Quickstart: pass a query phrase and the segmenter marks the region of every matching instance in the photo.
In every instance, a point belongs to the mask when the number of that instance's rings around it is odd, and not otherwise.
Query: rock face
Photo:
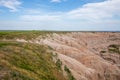
[[[69,33],[61,34],[53,33],[51,38],[51,35],[44,39],[40,39],[39,36],[36,40],[36,43],[39,43],[46,44],[53,48],[58,54],[59,59],[62,61],[63,65],[65,65],[69,68],[72,73],[72,74],[76,79],[77,80],[120,80],[120,33],[104,32],[73,32]],[[112,45],[118,46],[117,48],[113,46],[112,46],[112,50],[111,47],[109,50],[110,45]]]

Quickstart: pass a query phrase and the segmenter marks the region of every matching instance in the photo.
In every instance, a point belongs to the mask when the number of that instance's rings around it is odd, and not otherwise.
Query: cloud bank
[[[68,11],[68,15],[72,15],[71,18],[79,19],[92,20],[98,20],[102,19],[102,20],[114,18],[115,16],[119,16],[120,18],[120,13],[119,15],[120,11],[120,0],[105,0],[107,1],[96,3],[89,3],[85,5],[81,8],[76,9],[69,12]]]
[[[9,27],[9,25],[14,26],[18,26],[17,30],[18,29],[21,28],[21,27],[25,29],[37,29],[52,30],[112,30],[119,30],[120,32],[120,0],[106,0],[102,2],[91,3],[85,4],[81,7],[72,10],[67,12],[46,12],[37,10],[37,9],[26,11],[25,14],[23,14],[18,17],[19,21],[20,22],[15,21],[11,22],[8,21],[7,27]],[[6,21],[2,21],[0,24],[1,25],[5,26],[6,25]],[[8,9],[14,10],[18,9],[15,6],[15,9],[14,8],[10,8]],[[54,2],[60,1],[62,0],[51,0]],[[29,28],[28,27],[26,28],[25,26],[29,26]],[[11,1],[13,1],[13,0],[9,0]],[[14,0],[15,1],[17,0]]]
[[[116,16],[119,17],[120,17],[120,6],[119,8],[120,4],[120,0],[105,0],[107,1],[96,3],[90,3],[86,4],[79,8],[72,10],[68,12],[64,12],[64,13],[62,12],[58,14],[56,13],[57,14],[53,13],[55,14],[50,14],[46,13],[48,14],[37,15],[31,14],[33,15],[22,15],[21,18],[23,20],[43,20],[41,19],[45,20],[44,19],[48,20],[52,19],[51,20],[55,19],[56,21],[56,19],[61,20],[65,20],[69,19],[74,20],[83,20],[87,21],[85,20],[89,21],[104,20],[111,20],[109,19],[113,20]]]

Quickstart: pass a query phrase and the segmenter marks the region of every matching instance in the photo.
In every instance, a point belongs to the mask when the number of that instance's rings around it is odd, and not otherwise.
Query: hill
[[[10,79],[14,80],[18,79],[19,80],[71,80],[120,80],[120,33],[118,32],[56,32],[26,31],[14,31],[10,32],[0,32],[0,79],[6,80]]]

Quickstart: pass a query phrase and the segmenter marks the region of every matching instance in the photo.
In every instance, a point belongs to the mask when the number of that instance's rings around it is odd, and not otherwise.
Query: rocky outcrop
[[[63,65],[66,65],[71,71],[73,75],[76,79],[77,80],[120,80],[120,54],[115,52],[116,53],[112,52],[114,53],[109,52],[108,47],[109,45],[114,44],[120,45],[120,33],[102,32],[73,32],[69,33],[61,34],[53,33],[52,37],[51,35],[49,36],[44,39],[42,39],[38,37],[34,42],[42,44],[46,44],[53,48],[58,54],[60,60],[62,61]]]

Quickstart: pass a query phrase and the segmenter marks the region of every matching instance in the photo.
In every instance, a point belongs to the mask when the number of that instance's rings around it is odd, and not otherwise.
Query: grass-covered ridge
[[[39,35],[46,36],[46,34],[50,34],[52,32],[46,31],[0,31],[0,39],[17,39],[15,38],[27,39],[27,40],[29,39],[33,39],[39,36]]]
[[[42,45],[28,43],[12,42],[0,42],[0,80],[66,80],[63,75],[61,71],[59,70],[57,66],[54,62],[52,56],[53,58],[51,51],[50,52],[49,47]]]
[[[53,32],[56,33],[66,33],[68,32],[60,31],[36,31],[32,30],[34,31],[0,31],[0,39],[18,39],[16,38],[24,39],[28,40],[37,38],[39,36],[46,37],[47,34],[49,34],[49,35],[53,33]]]

